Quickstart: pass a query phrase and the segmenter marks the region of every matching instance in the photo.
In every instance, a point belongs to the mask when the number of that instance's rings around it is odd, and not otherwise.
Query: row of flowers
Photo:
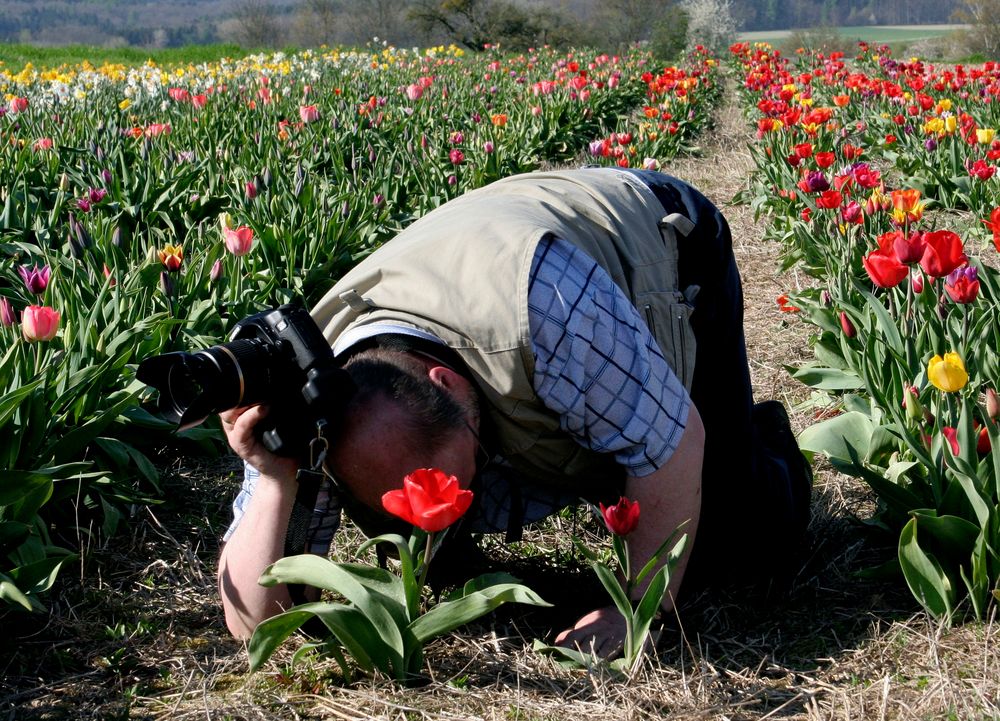
[[[1000,90],[998,66],[938,68],[916,61],[901,63],[891,59],[886,48],[863,47],[852,63],[837,54],[803,53],[791,61],[767,46],[734,45],[732,61],[742,74],[744,106],[758,133],[751,150],[757,167],[745,196],[759,214],[769,215],[769,234],[783,244],[784,268],[799,267],[816,279],[814,287],[784,294],[778,306],[818,327],[812,343],[816,358],[792,374],[816,389],[811,401],[822,421],[803,432],[799,442],[806,451],[825,453],[836,468],[865,479],[879,497],[879,509],[871,523],[898,535],[898,564],[915,598],[933,614],[950,619],[963,598],[977,617],[985,615],[1000,581],[1000,452],[996,388],[1000,379],[1000,331],[996,302],[1000,284],[994,253],[1000,250],[1000,221],[994,163],[1000,156],[994,98]],[[955,214],[956,207],[972,210],[972,223]]]
[[[76,527],[111,533],[134,504],[158,497],[157,473],[145,454],[173,430],[143,409],[144,387],[133,378],[136,362],[152,354],[216,345],[236,321],[259,310],[295,300],[308,306],[344,271],[411,221],[462,192],[511,174],[535,169],[546,161],[591,160],[590,143],[613,135],[623,151],[613,162],[657,164],[686,148],[708,123],[717,61],[698,51],[680,68],[658,68],[640,48],[622,55],[543,48],[512,56],[492,48],[468,57],[453,47],[419,51],[375,46],[366,52],[307,52],[171,68],[102,66],[0,73],[0,418],[0,574],[4,600],[31,609],[70,556],[59,548],[77,538]],[[171,442],[191,447],[211,446],[218,431],[200,428],[186,431]]]

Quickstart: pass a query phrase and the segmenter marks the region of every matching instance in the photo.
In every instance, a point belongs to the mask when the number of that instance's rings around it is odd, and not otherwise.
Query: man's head
[[[345,411],[342,430],[328,462],[333,473],[359,501],[374,509],[381,509],[381,497],[386,491],[401,487],[404,475],[419,467],[436,467],[456,476],[466,488],[475,472],[478,424],[478,405],[474,388],[461,374],[429,356],[414,352],[375,348],[359,352],[345,366],[357,388]]]

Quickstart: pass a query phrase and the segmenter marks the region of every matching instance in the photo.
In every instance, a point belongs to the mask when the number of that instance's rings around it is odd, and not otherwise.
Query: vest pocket
[[[680,291],[641,292],[637,297],[637,305],[653,337],[656,341],[669,365],[688,391],[690,391],[694,373],[696,350],[696,342],[689,316],[695,310]]]

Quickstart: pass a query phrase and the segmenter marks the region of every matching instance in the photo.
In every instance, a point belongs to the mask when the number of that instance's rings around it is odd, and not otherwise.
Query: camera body
[[[337,365],[330,346],[308,312],[296,305],[283,305],[278,308],[247,317],[236,325],[228,342],[192,353],[174,352],[148,358],[140,363],[137,374],[140,381],[159,389],[159,411],[182,430],[198,425],[210,415],[230,409],[264,403],[271,411],[257,429],[266,448],[279,455],[304,458],[310,440],[316,437],[318,424],[335,423],[354,391],[354,385],[347,373]]]

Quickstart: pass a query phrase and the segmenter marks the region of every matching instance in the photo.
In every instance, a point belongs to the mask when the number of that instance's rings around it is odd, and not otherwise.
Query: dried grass
[[[505,611],[428,646],[425,686],[402,689],[385,679],[364,677],[345,683],[332,661],[314,661],[288,672],[288,649],[262,673],[247,675],[244,648],[226,635],[213,580],[218,538],[235,484],[233,463],[213,464],[190,460],[169,469],[164,482],[171,495],[164,508],[142,511],[133,536],[92,551],[78,579],[65,578],[48,617],[27,620],[7,614],[0,656],[0,715],[12,719],[484,719],[495,720],[592,719],[888,719],[995,718],[1000,716],[1000,666],[997,619],[945,628],[920,613],[899,580],[864,580],[855,573],[892,557],[892,549],[881,548],[852,519],[868,517],[873,504],[866,488],[823,467],[818,472],[806,563],[791,586],[751,597],[739,592],[687,599],[678,617],[665,625],[657,652],[627,681],[560,669],[529,650],[532,637],[546,637],[570,619],[570,613]],[[791,408],[809,393],[789,379],[783,365],[808,358],[808,328],[793,315],[779,312],[774,297],[810,281],[795,273],[776,275],[778,248],[767,242],[747,208],[729,203],[751,172],[745,127],[736,107],[723,107],[701,157],[681,159],[664,170],[693,182],[723,209],[731,225],[745,286],[748,349],[756,398],[778,398]],[[582,608],[603,602],[589,571],[568,557],[567,531],[590,532],[586,518],[576,517],[535,529],[513,550],[493,541],[482,544],[491,557],[546,585],[538,591],[572,599]],[[812,413],[792,411],[793,426],[800,429],[812,422]]]

